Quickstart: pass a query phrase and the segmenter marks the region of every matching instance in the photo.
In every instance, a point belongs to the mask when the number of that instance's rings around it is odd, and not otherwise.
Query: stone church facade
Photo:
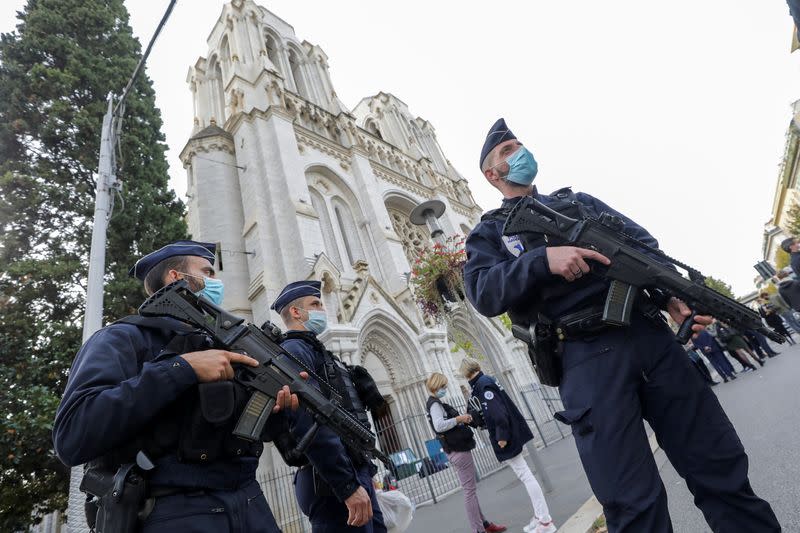
[[[187,173],[188,221],[193,238],[222,244],[220,275],[226,286],[224,307],[259,324],[268,319],[283,325],[269,307],[285,283],[302,279],[321,279],[330,327],[322,340],[346,361],[367,367],[376,379],[389,404],[380,426],[424,409],[427,392],[423,382],[433,370],[446,374],[454,386],[466,390],[466,382],[455,373],[464,352],[452,350],[455,338],[490,351],[501,368],[493,370],[486,361],[487,372],[504,373],[512,388],[535,382],[524,347],[512,338],[499,321],[481,318],[475,326],[461,309],[448,328],[424,320],[407,281],[415,256],[431,242],[427,228],[411,224],[408,213],[425,200],[440,199],[447,207],[440,221],[446,235],[466,235],[482,214],[473,199],[466,180],[448,161],[429,122],[412,114],[404,102],[388,92],[366,97],[350,110],[338,99],[329,75],[327,57],[319,46],[298,39],[290,25],[251,0],[235,0],[225,5],[208,39],[208,52],[190,68],[187,79],[194,102],[194,130],[180,156]],[[275,459],[266,453],[263,468],[269,468]]]

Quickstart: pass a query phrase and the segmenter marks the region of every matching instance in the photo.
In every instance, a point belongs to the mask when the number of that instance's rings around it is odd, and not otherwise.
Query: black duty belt
[[[603,322],[603,306],[591,306],[576,312],[562,316],[555,323],[555,330],[556,334],[560,340],[574,339],[597,333],[611,327],[608,323]]]
[[[201,495],[208,493],[210,489],[183,487],[159,486],[154,486],[149,488],[148,495],[151,498],[160,498],[177,494],[183,494],[192,496]]]

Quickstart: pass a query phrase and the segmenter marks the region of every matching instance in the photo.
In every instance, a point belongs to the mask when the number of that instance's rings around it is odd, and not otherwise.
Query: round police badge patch
[[[494,396],[493,392],[489,391],[485,391],[484,396],[485,399],[487,400],[491,400],[495,397]]]
[[[502,240],[506,247],[509,252],[516,257],[519,257],[524,250],[524,248],[518,235],[506,236],[502,236]]]

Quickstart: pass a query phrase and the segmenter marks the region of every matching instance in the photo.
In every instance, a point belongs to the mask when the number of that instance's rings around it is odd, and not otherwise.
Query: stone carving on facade
[[[229,113],[232,114],[237,113],[244,110],[244,92],[239,89],[233,89],[230,94],[229,109]]]
[[[367,337],[361,345],[361,350],[362,354],[374,354],[386,369],[392,382],[396,382],[401,381],[398,377],[397,365],[393,360],[396,356],[390,345],[382,336],[373,333]]]
[[[413,225],[410,221],[408,215],[398,210],[389,208],[388,210],[395,232],[400,238],[404,251],[410,263],[413,263],[429,246],[430,238],[424,234],[424,230],[419,226]]]

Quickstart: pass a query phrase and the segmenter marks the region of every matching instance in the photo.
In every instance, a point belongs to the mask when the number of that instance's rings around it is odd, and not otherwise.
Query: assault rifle
[[[586,217],[578,220],[557,212],[531,197],[525,197],[516,204],[507,217],[503,230],[503,235],[545,234],[548,238],[570,245],[597,251],[611,260],[608,266],[592,262],[592,273],[611,280],[603,315],[604,322],[617,325],[628,325],[636,296],[640,289],[653,288],[680,299],[693,311],[683,323],[676,335],[682,345],[690,339],[695,315],[711,315],[740,330],[753,329],[779,343],[785,342],[785,337],[763,326],[760,315],[742,304],[706,286],[704,277],[699,271],[668,256],[664,252],[623,233],[624,223],[620,217],[605,212],[597,219]],[[685,278],[675,267],[685,269],[690,279]]]
[[[245,354],[260,362],[256,368],[235,363],[235,380],[253,392],[233,431],[234,435],[252,441],[258,441],[275,404],[278,393],[285,384],[300,398],[301,403],[311,414],[314,420],[311,428],[298,441],[295,453],[302,453],[312,441],[321,424],[332,429],[351,450],[372,455],[388,465],[389,458],[376,447],[376,436],[336,402],[336,394],[331,394],[332,400],[328,398],[318,389],[300,377],[299,372],[306,371],[323,386],[328,383],[278,344],[280,336],[274,329],[265,331],[228,312],[204,298],[192,293],[185,280],[178,280],[156,292],[139,307],[139,315],[151,317],[170,317],[189,324],[205,332],[212,340],[214,347]]]

